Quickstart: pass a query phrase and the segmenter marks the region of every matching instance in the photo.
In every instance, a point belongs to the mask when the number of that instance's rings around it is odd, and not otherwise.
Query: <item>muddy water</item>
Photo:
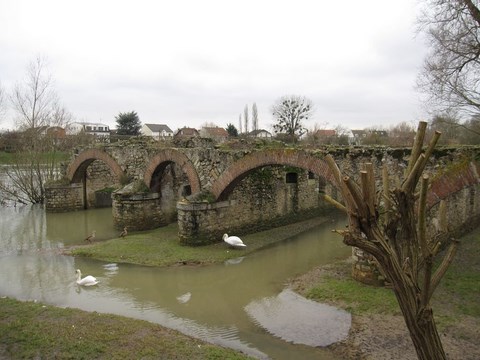
[[[288,278],[306,272],[314,266],[349,256],[350,251],[330,230],[335,227],[341,227],[344,219],[333,219],[323,226],[249,256],[213,266],[158,268],[108,263],[59,255],[58,249],[75,244],[80,244],[88,233],[96,229],[98,242],[119,235],[113,227],[110,208],[63,214],[46,214],[41,207],[0,207],[0,295],[27,300],[36,300],[64,307],[74,307],[86,310],[113,313],[151,321],[208,341],[240,350],[259,358],[288,359],[334,359],[335,357],[322,347],[345,337],[350,324],[350,315],[337,309],[308,301],[285,288]],[[95,288],[78,288],[75,281],[75,268],[80,268],[85,275],[95,275],[101,281]]]

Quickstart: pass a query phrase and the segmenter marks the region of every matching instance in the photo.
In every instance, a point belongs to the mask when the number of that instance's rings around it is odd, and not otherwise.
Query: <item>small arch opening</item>
[[[298,183],[298,173],[294,172],[288,172],[290,173],[286,173],[286,175],[285,179],[287,184],[294,184]]]
[[[192,194],[191,186],[189,185],[184,185],[181,190],[181,195],[182,197],[186,197]]]

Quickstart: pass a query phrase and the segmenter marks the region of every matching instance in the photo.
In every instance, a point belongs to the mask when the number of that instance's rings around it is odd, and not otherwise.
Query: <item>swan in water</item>
[[[191,298],[191,293],[189,292],[186,293],[178,297],[177,298],[178,302],[184,304],[188,302]]]
[[[223,236],[223,240],[231,246],[234,247],[246,247],[246,246],[240,238],[236,236],[228,236],[228,234],[224,234]]]
[[[77,277],[76,283],[79,285],[84,286],[90,286],[98,284],[98,280],[94,277],[90,275],[87,276],[82,279],[81,276],[81,272],[78,268],[76,271]]]

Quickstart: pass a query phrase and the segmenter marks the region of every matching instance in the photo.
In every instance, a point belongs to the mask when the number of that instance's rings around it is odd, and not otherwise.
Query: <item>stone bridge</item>
[[[392,178],[401,177],[408,160],[409,149],[367,148],[310,149],[282,148],[241,148],[216,146],[208,141],[176,147],[153,141],[135,139],[78,151],[63,170],[65,180],[60,184],[54,184],[46,189],[46,211],[69,211],[101,206],[112,206],[113,222],[120,228],[127,225],[131,230],[151,229],[178,220],[180,241],[187,244],[198,245],[220,240],[223,232],[248,233],[321,214],[332,209],[324,200],[325,194],[340,201],[333,177],[324,159],[327,152],[332,155],[341,169],[355,177],[364,163],[371,162],[378,170],[385,162]],[[460,228],[480,215],[480,204],[477,191],[479,182],[477,156],[478,148],[443,148],[435,151],[428,168],[435,175],[428,199],[432,220],[435,215],[435,208],[441,199],[449,198],[448,214],[452,228]],[[381,188],[381,172],[377,171],[377,188]]]

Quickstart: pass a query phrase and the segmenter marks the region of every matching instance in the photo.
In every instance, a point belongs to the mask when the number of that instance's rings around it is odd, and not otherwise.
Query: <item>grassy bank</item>
[[[119,316],[87,312],[79,310],[58,308],[57,307],[30,302],[22,302],[2,297],[0,301],[0,358],[17,359],[202,359],[233,359],[238,360],[251,358],[232,350],[220,347],[192,338],[175,331],[144,321],[126,318]]]
[[[42,159],[46,162],[51,162],[53,157],[57,162],[59,162],[68,160],[71,154],[70,153],[62,152],[57,152],[53,153],[45,153],[41,154],[41,159]],[[18,156],[17,155],[19,154],[14,153],[4,152],[0,151],[0,164],[6,165],[13,164],[17,163]]]
[[[84,256],[110,262],[120,262],[153,266],[169,266],[179,264],[209,264],[219,262],[249,254],[300,233],[325,222],[326,218],[313,219],[241,237],[247,247],[243,249],[232,249],[220,239],[218,243],[197,247],[183,246],[178,243],[177,224],[171,225],[150,231],[130,234],[125,238],[118,238],[89,245],[67,249],[67,253],[77,256]]]
[[[356,315],[379,314],[400,315],[400,311],[394,295],[391,289],[371,287],[352,280],[351,275],[351,262],[343,261],[324,267],[303,284],[298,280],[296,289],[312,300],[340,305]],[[462,238],[455,258],[434,294],[432,303],[436,316],[442,324],[449,325],[450,321],[457,321],[459,316],[471,316],[480,318],[480,240],[480,228],[478,228]]]
[[[291,285],[294,290],[311,299],[346,309],[352,313],[352,327],[347,339],[330,347],[340,358],[348,360],[359,359],[382,360],[386,358],[394,358],[400,360],[415,359],[416,355],[403,318],[392,290],[384,288],[377,288],[361,284],[351,279],[351,263],[345,261],[317,268],[293,280]],[[437,327],[441,335],[443,345],[449,359],[480,359],[480,347],[478,340],[480,325],[480,228],[478,228],[462,238],[455,258],[435,292],[432,301],[432,306]]]

